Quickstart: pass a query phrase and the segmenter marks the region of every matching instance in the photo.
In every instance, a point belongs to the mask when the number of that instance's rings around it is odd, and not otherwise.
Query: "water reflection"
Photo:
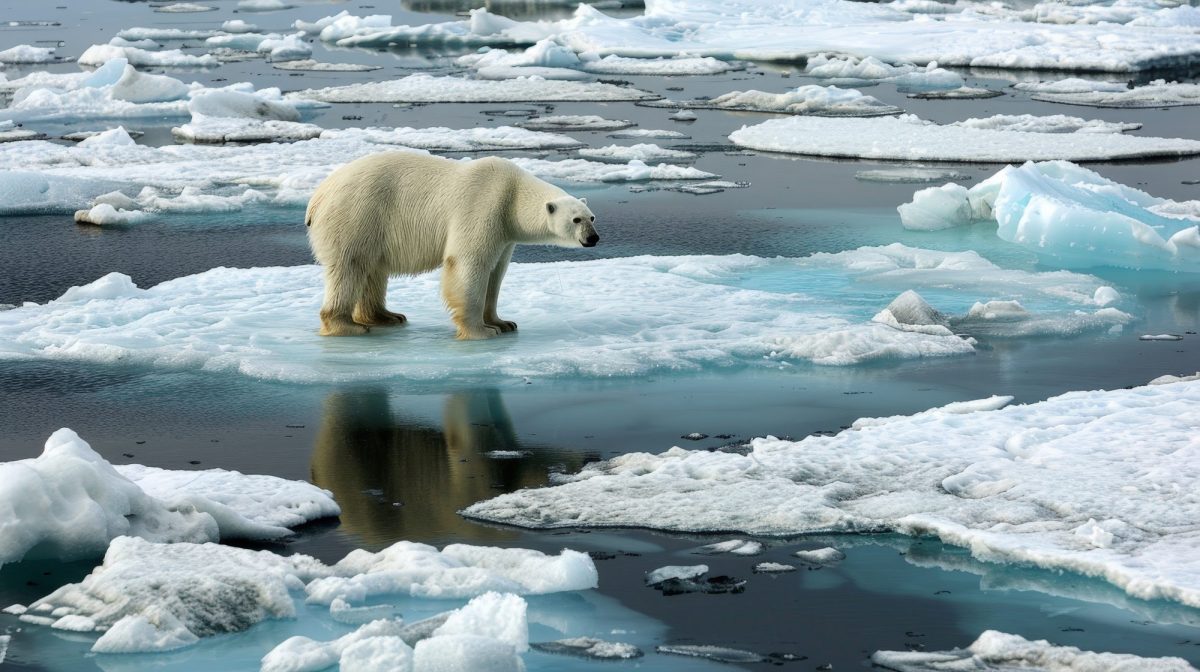
[[[554,453],[543,447],[524,445],[518,439],[498,389],[484,389],[456,392],[445,397],[442,427],[408,421],[391,404],[388,393],[382,388],[333,392],[324,401],[322,419],[310,463],[313,482],[333,492],[342,509],[342,529],[357,536],[368,546],[381,547],[401,539],[439,544],[454,541],[493,543],[516,538],[518,532],[470,523],[459,516],[456,511],[472,503],[524,487],[544,485],[549,466],[559,464],[571,471],[578,469],[584,456]],[[493,459],[483,455],[490,451],[527,451],[519,459]]]

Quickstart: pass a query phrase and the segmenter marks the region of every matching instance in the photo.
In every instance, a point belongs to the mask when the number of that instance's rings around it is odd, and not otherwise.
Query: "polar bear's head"
[[[587,205],[586,199],[565,196],[546,202],[545,207],[548,229],[551,235],[553,244],[565,247],[594,247],[600,239],[594,227],[595,217]]]

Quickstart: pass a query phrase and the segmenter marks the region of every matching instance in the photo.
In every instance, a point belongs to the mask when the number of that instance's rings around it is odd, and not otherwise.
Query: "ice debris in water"
[[[1131,88],[1122,83],[1096,82],[1074,79],[1053,82],[1030,84],[1016,84],[1016,88],[1032,92],[1033,99],[1042,101],[1086,106],[1116,108],[1152,108],[1200,105],[1200,84],[1193,83],[1167,82],[1161,79],[1139,86]]]
[[[526,121],[518,122],[516,125],[522,128],[539,131],[600,131],[624,129],[635,125],[632,121],[624,120],[614,120],[606,119],[597,115],[551,115],[535,117]]]
[[[330,604],[329,609],[330,617],[337,622],[347,624],[364,624],[375,620],[392,618],[396,616],[396,608],[388,604],[356,607],[341,598],[336,598]]]
[[[1007,167],[970,189],[954,183],[915,192],[913,201],[898,207],[905,229],[935,230],[984,221],[996,221],[999,238],[1030,248],[1068,267],[1109,266],[1200,272],[1200,201],[1177,202],[1153,196],[1103,177],[1094,172],[1068,162],[1058,161]]]
[[[763,562],[755,565],[753,569],[754,573],[783,573],[796,571],[796,567],[792,565],[788,564],[772,562]]]
[[[889,168],[859,171],[853,176],[860,181],[890,183],[918,183],[939,182],[947,180],[965,180],[971,178],[957,171],[943,169],[915,167],[911,168]]]
[[[678,566],[671,565],[658,568],[647,573],[645,580],[646,586],[653,586],[671,579],[691,579],[699,577],[707,573],[709,569],[708,565]]]
[[[1132,136],[1115,133],[1045,133],[1001,128],[940,125],[907,114],[896,117],[862,118],[839,118],[800,116],[770,120],[734,131],[729,137],[737,145],[757,150],[834,157],[918,161],[952,161],[974,163],[1059,160],[1090,161],[1126,158],[1175,157],[1200,154],[1200,140]]]
[[[272,67],[279,70],[294,71],[337,72],[367,72],[381,69],[382,66],[366,64],[319,62],[312,59],[306,58],[273,62]]]
[[[1150,334],[1139,336],[1139,340],[1146,341],[1178,341],[1183,340],[1183,336],[1175,334]]]
[[[922,68],[912,64],[892,65],[870,56],[861,59],[853,56],[841,56],[822,53],[808,59],[805,73],[816,78],[838,80],[854,83],[858,80],[870,82],[885,81],[894,83],[900,92],[921,92],[959,89],[965,86],[965,80],[958,74],[939,67],[937,61],[932,61]]]
[[[767,658],[759,654],[749,651],[711,645],[695,645],[678,644],[674,645],[660,645],[655,648],[658,653],[692,657],[707,659],[727,663],[752,663],[767,662]]]
[[[738,530],[751,534],[790,535],[811,532],[882,530],[938,537],[942,542],[968,548],[974,557],[985,562],[1022,563],[1101,578],[1139,600],[1163,599],[1200,607],[1200,535],[1192,523],[1200,513],[1200,474],[1192,467],[1199,458],[1200,382],[1182,382],[1110,391],[1073,392],[1032,404],[1014,405],[1005,396],[902,416],[863,420],[835,436],[812,436],[796,442],[769,437],[752,440],[750,455],[675,448],[658,455],[635,453],[588,465],[577,474],[559,476],[552,487],[518,491],[467,507],[463,513],[472,518],[539,528],[603,526],[645,527],[675,531]],[[1093,533],[1079,535],[1080,526],[1098,527],[1113,537]],[[1086,481],[1072,477],[1087,472]]]
[[[1160,376],[1152,380],[1147,384],[1152,385],[1164,385],[1182,382],[1200,381],[1200,372],[1194,373],[1196,374],[1177,376],[1179,375],[1166,375]]]
[[[31,614],[52,613],[53,618],[25,615],[26,621],[51,625],[66,617],[102,634],[92,649],[98,652],[165,651],[193,644],[202,637],[245,630],[263,620],[296,616],[294,593],[307,593],[310,602],[339,605],[330,613],[347,613],[347,604],[381,594],[430,598],[474,598],[465,608],[393,631],[389,633],[415,644],[422,638],[475,636],[503,641],[514,654],[527,648],[525,602],[511,593],[537,594],[594,588],[598,578],[588,555],[566,550],[554,557],[533,551],[452,545],[442,549],[402,541],[376,554],[357,549],[333,567],[301,554],[286,556],[208,543],[158,544],[131,537],[117,537],[109,547],[103,563],[80,583],[68,584],[29,605]],[[329,645],[301,639],[281,646],[289,653],[278,658],[294,658],[294,654],[329,656]]]
[[[870,321],[872,316],[905,289],[931,293],[946,312],[964,311],[980,299],[1018,300],[1044,321],[1042,333],[1069,333],[1079,325],[1076,311],[1095,307],[1094,294],[1105,284],[1093,277],[1067,272],[1032,272],[1002,269],[973,252],[940,252],[894,245],[790,259],[765,259],[743,255],[628,258],[512,265],[505,281],[505,300],[524,332],[498,359],[492,347],[463,348],[450,337],[435,273],[391,283],[389,303],[406,306],[410,326],[366,339],[352,350],[329,351],[315,331],[322,284],[320,267],[216,269],[141,289],[125,275],[113,274],[67,292],[55,301],[0,312],[0,358],[58,359],[231,373],[265,379],[304,382],[392,378],[426,381],[454,377],[632,376],[652,371],[698,371],[715,368],[775,366],[784,361],[843,366],[868,362],[970,354],[972,343],[953,335],[917,333]],[[853,284],[863,303],[849,306],[844,300],[846,284]],[[1094,316],[1094,327],[1109,326],[1124,313]],[[277,326],[269,339],[255,326],[266,319]],[[244,313],[259,316],[253,325],[228,318]],[[414,339],[422,346],[397,348],[397,340]],[[574,281],[563,285],[554,279],[566,272]],[[586,334],[562,315],[574,315]]]
[[[590,101],[629,101],[655,98],[654,94],[634,88],[601,83],[549,80],[538,78],[520,78],[494,81],[445,76],[435,76],[421,73],[398,79],[353,84],[316,89],[308,89],[288,94],[288,96],[334,103],[363,102],[409,102],[448,103]]]
[[[668,149],[652,143],[641,143],[630,146],[610,145],[605,147],[580,149],[577,153],[584,158],[602,161],[613,161],[625,163],[634,160],[638,160],[646,162],[683,161],[695,159],[697,155],[692,152]]]
[[[185,2],[181,2],[157,6],[154,11],[164,13],[198,13],[203,12],[214,11],[218,8],[211,6]]]
[[[531,643],[531,648],[546,653],[564,654],[593,659],[604,660],[622,660],[643,657],[643,651],[630,643],[612,642],[590,637],[577,637],[546,642]]]
[[[849,117],[866,117],[897,114],[901,109],[882,102],[855,89],[844,89],[834,86],[805,85],[783,93],[772,93],[755,90],[729,92],[709,99],[685,101],[651,101],[651,107],[682,107],[681,113],[691,114],[690,109],[715,109],[781,113],[786,114]]]
[[[846,557],[842,551],[832,547],[826,547],[818,549],[796,551],[792,555],[804,563],[813,566],[830,566],[838,563]]]
[[[38,64],[52,62],[55,58],[55,48],[38,47],[22,44],[0,51],[0,64]]]
[[[733,539],[726,541],[707,545],[697,549],[696,553],[713,555],[728,553],[736,555],[749,556],[757,555],[761,553],[764,545],[760,542],[740,539]]]
[[[631,129],[610,133],[608,137],[616,139],[687,139],[691,136],[678,131],[654,129]]]
[[[710,75],[740,69],[741,65],[710,57],[630,58],[613,55],[603,56],[589,52],[579,54],[548,37],[521,51],[509,51],[483,46],[478,52],[460,57],[455,61],[458,65],[474,69],[483,78],[508,78],[526,75],[540,75],[546,78],[567,78],[597,74],[617,74],[671,76],[686,75]]]
[[[78,59],[79,65],[92,66],[101,66],[111,61],[122,60],[134,66],[147,67],[214,67],[220,64],[217,58],[209,54],[197,55],[185,53],[178,49],[152,51],[136,47],[103,44],[89,46]]]
[[[329,493],[307,483],[216,469],[204,471],[174,471],[134,465],[111,466],[71,429],[60,429],[49,438],[40,457],[0,464],[0,564],[18,561],[27,556],[71,559],[101,556],[112,539],[126,534],[160,542],[196,542],[237,539],[269,539],[288,535],[291,527],[341,512]],[[108,290],[98,286],[79,298],[102,298]]]
[[[6,658],[8,649],[11,642],[11,635],[0,635],[0,664],[3,664]]]
[[[1194,668],[1184,659],[1171,657],[1150,658],[1127,654],[1090,652],[1074,647],[1054,645],[1045,640],[1028,640],[1018,635],[989,630],[984,632],[968,648],[945,651],[877,651],[870,657],[874,665],[898,672],[932,672],[957,670],[996,671],[1023,669],[1035,669],[1047,672],[1068,672],[1084,670],[1136,670],[1148,672],[1194,672]]]

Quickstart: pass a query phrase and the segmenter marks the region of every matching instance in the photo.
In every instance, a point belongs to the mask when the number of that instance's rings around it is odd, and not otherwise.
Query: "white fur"
[[[442,293],[461,339],[489,338],[517,327],[496,314],[497,295],[516,243],[551,244],[569,247],[589,246],[596,241],[594,217],[585,202],[536,177],[507,160],[493,157],[463,162],[409,152],[387,152],[361,158],[336,170],[317,187],[306,212],[310,243],[316,258],[325,268],[325,300],[321,311],[322,335],[347,335],[365,333],[369,326],[404,323],[405,316],[386,310],[385,299],[388,276],[417,274],[442,267]]]

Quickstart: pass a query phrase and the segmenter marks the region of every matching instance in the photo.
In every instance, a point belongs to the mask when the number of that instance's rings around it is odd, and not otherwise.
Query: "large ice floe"
[[[1091,652],[1068,646],[1056,646],[1045,640],[1028,640],[1016,635],[990,630],[984,632],[966,648],[947,651],[877,651],[870,658],[875,666],[898,672],[950,672],[962,670],[983,671],[992,670],[997,671],[1027,669],[1048,672],[1116,671],[1175,672],[1194,672],[1195,668],[1182,658],[1172,657],[1150,658],[1127,654]]]
[[[1035,100],[1076,105],[1115,108],[1153,108],[1200,105],[1200,84],[1169,82],[1160,79],[1141,86],[1131,87],[1124,83],[1086,80],[1073,78],[1058,81],[1018,83],[1013,88],[1030,92]]]
[[[887,4],[867,4],[838,0],[789,0],[766,4],[753,0],[646,0],[643,15],[617,19],[585,4],[564,20],[516,21],[476,8],[467,19],[420,25],[392,25],[391,15],[354,16],[345,12],[313,22],[297,21],[296,28],[342,47],[447,46],[525,47],[549,38],[577,53],[647,58],[684,56],[729,59],[799,61],[825,53],[877,59],[883,63],[1004,68],[1124,72],[1193,64],[1200,60],[1190,8],[1183,7],[1167,12],[1149,4],[1128,9],[1137,18],[1120,27],[1107,23],[1043,23],[1033,14],[975,2],[963,7],[947,6],[943,16],[915,13]],[[1059,3],[1044,3],[1038,7],[1057,8]]]
[[[729,137],[736,144],[750,149],[816,156],[883,160],[944,161],[979,163],[1035,160],[1097,161],[1129,158],[1180,157],[1200,154],[1200,140],[1131,136],[1114,133],[1050,133],[1045,125],[1039,125],[1036,132],[1016,130],[997,123],[969,125],[941,125],[910,115],[861,119],[798,117],[770,120],[734,131]]]
[[[285,641],[264,658],[264,670],[320,670],[336,662],[345,649],[368,633],[394,635],[417,645],[417,640],[474,635],[509,642],[511,654],[529,648],[524,601],[516,595],[536,595],[596,588],[598,577],[592,559],[586,554],[565,549],[556,556],[525,549],[448,545],[440,551],[432,546],[401,541],[375,554],[357,549],[332,566],[305,555],[286,556],[210,543],[154,543],[134,537],[120,537],[112,541],[101,564],[79,583],[68,584],[21,609],[24,622],[101,634],[91,649],[99,654],[168,651],[196,644],[201,638],[242,631],[266,620],[297,618],[302,610],[337,602],[340,610],[369,597],[475,600],[425,626],[393,620],[374,620],[358,630],[359,635],[337,644],[300,637]]]
[[[293,93],[289,97],[336,103],[358,102],[461,103],[483,102],[630,101],[657,98],[654,94],[634,88],[604,83],[552,80],[539,77],[520,77],[495,81],[431,75],[420,73],[393,80],[360,83],[316,89],[308,89]]]
[[[249,475],[223,470],[174,471],[137,465],[111,465],[70,429],[60,429],[49,438],[40,457],[0,464],[0,565],[28,558],[74,559],[101,556],[112,539],[121,536],[134,536],[158,542],[197,542],[237,539],[272,539],[290,534],[290,529],[319,518],[338,515],[340,511],[329,493],[310,484],[262,475]]]
[[[531,527],[630,526],[682,531],[737,530],[766,536],[818,532],[896,531],[914,535],[933,535],[987,562],[1016,563],[1075,572],[1105,580],[1142,600],[1164,599],[1200,607],[1200,527],[1196,522],[1200,501],[1200,438],[1194,430],[1200,420],[1200,382],[1181,382],[1122,390],[1069,393],[1037,403],[1007,406],[1010,396],[962,402],[908,416],[861,419],[836,436],[812,436],[796,442],[769,437],[752,440],[749,455],[674,448],[662,454],[628,454],[555,478],[559,485],[507,494],[466,508],[468,517]]]
[[[1200,272],[1200,201],[1178,202],[1160,198],[1107,179],[1094,172],[1068,162],[1028,163],[1018,167],[1009,166],[969,189],[953,183],[916,192],[912,202],[899,206],[902,223],[908,229],[935,230],[984,221],[995,221],[999,238],[1033,249],[1059,265],[1070,267],[1116,266],[1126,268]]]
[[[316,335],[323,282],[319,266],[212,270],[143,289],[116,272],[42,305],[29,304],[0,313],[0,358],[60,360],[231,372],[258,378],[302,382],[388,378],[416,380],[479,379],[519,376],[629,376],[660,372],[752,367],[786,368],[799,363],[834,365],[970,354],[975,350],[969,337],[1000,338],[1103,331],[1133,320],[1098,279],[1068,272],[1034,273],[1002,269],[972,252],[937,252],[894,245],[806,257],[769,259],[746,256],[642,257],[511,265],[502,293],[501,311],[521,325],[521,335],[499,341],[457,343],[441,302],[436,273],[392,281],[388,305],[409,315],[408,326],[335,343]],[[999,317],[996,301],[1015,302]]]

